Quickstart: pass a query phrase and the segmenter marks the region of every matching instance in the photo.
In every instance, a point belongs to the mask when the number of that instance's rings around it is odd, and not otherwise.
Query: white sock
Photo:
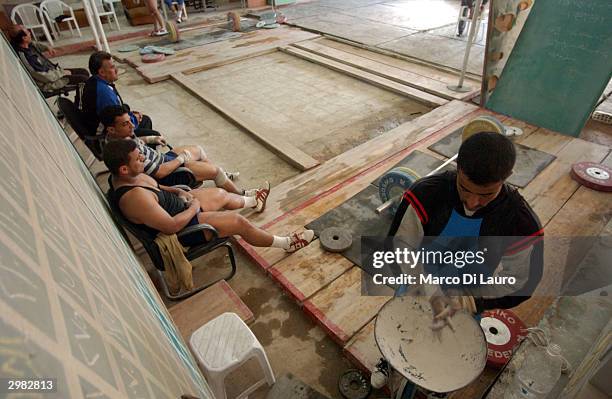
[[[257,201],[255,197],[253,196],[245,196],[241,197],[244,199],[244,207],[247,208],[252,208],[256,207],[257,203]]]
[[[290,238],[288,237],[281,237],[274,235],[273,238],[273,242],[271,246],[272,247],[277,248],[281,248],[286,250],[289,249],[290,242]]]
[[[182,18],[182,11],[183,13],[182,7],[178,6],[180,7],[177,15],[177,18],[180,19]]]

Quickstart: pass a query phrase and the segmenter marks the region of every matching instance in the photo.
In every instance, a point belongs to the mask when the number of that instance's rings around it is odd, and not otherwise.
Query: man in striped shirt
[[[224,189],[228,192],[243,195],[245,194],[245,190],[239,189],[228,177],[226,172],[222,168],[211,163],[201,146],[186,146],[176,147],[167,153],[163,153],[151,147],[151,145],[167,145],[164,136],[149,136],[135,137],[134,132],[134,125],[129,113],[129,108],[125,105],[113,105],[105,108],[100,115],[101,120],[107,133],[106,141],[127,139],[135,141],[139,150],[144,157],[144,173],[152,177],[165,186],[171,186],[178,184],[173,173],[177,168],[184,166],[191,170],[198,181],[213,180],[216,186]],[[246,190],[248,194],[255,190]]]

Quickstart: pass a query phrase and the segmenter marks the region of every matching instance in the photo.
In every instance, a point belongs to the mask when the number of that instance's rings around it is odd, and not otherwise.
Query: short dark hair
[[[103,158],[104,162],[112,175],[117,175],[120,167],[128,164],[129,160],[129,154],[137,148],[136,142],[132,140],[110,140],[105,146],[103,152]]]
[[[504,181],[511,175],[516,159],[516,151],[514,145],[507,137],[502,134],[491,132],[482,132],[473,135],[463,142],[459,150],[457,161],[458,169],[462,171],[472,183],[479,185],[489,184]]]
[[[16,48],[20,47],[23,41],[23,39],[27,34],[27,33],[24,28],[20,29],[16,26],[11,33],[10,38],[11,44],[12,44],[14,48]]]
[[[113,126],[116,118],[120,116],[130,112],[130,108],[125,103],[120,105],[113,105],[105,107],[100,114],[99,118],[102,124],[106,127]]]
[[[112,59],[111,54],[103,51],[98,51],[91,54],[89,60],[88,65],[91,75],[97,75],[99,70],[103,66],[103,61]]]

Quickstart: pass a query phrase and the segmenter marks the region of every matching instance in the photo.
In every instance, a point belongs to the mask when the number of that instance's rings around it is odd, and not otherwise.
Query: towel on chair
[[[185,249],[179,241],[176,234],[167,235],[159,233],[155,240],[160,252],[165,268],[164,274],[168,288],[171,294],[177,294],[182,289],[189,291],[193,289],[194,285],[192,275],[192,265],[185,256]]]

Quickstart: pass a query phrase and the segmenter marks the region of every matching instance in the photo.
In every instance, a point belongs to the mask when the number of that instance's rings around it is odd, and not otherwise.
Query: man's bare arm
[[[144,224],[165,234],[174,234],[182,230],[197,213],[200,209],[200,204],[197,199],[193,199],[188,208],[174,216],[170,216],[159,204],[154,196],[148,190],[141,188],[134,188],[122,197],[119,204],[121,210],[128,220],[132,221],[133,223]]]

